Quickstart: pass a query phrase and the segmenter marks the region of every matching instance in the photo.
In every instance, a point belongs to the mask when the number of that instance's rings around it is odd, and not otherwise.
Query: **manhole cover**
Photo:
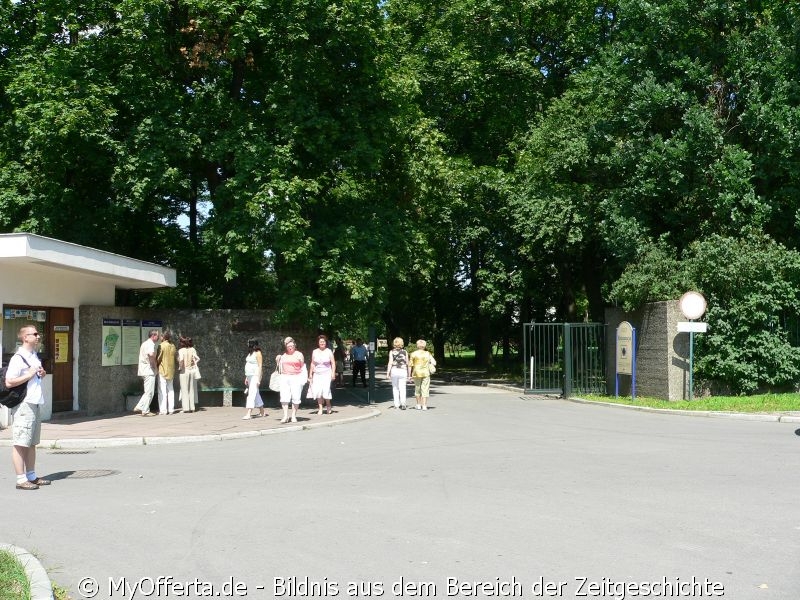
[[[94,452],[91,450],[54,450],[47,453],[49,454],[89,454]]]
[[[46,478],[51,480],[95,478],[119,474],[119,471],[107,469],[96,469],[92,470],[87,470],[65,471],[46,475]]]

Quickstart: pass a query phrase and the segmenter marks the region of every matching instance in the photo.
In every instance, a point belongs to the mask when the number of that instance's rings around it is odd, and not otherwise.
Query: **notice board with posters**
[[[101,362],[102,366],[116,366],[122,364],[122,336],[121,319],[109,318],[103,318],[102,323],[102,339]]]
[[[136,319],[123,319],[121,328],[122,330],[122,365],[134,365],[138,363],[138,356],[141,343],[140,335],[141,327],[141,322]]]

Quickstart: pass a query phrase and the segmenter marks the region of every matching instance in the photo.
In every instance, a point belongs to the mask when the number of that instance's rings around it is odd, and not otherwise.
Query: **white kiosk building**
[[[176,273],[173,269],[99,250],[32,234],[0,234],[0,302],[2,306],[2,358],[5,365],[18,346],[17,331],[25,324],[35,324],[42,333],[39,354],[49,375],[44,381],[46,402],[42,419],[51,419],[52,413],[77,410],[79,406],[78,383],[80,353],[78,308],[87,305],[114,307],[116,289],[137,290],[176,287]]]

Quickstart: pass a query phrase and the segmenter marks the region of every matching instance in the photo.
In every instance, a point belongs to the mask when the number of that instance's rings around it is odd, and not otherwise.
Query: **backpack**
[[[28,380],[16,386],[10,387],[6,387],[6,377],[8,365],[0,367],[0,405],[4,406],[10,409],[19,405],[25,398],[27,391]],[[19,355],[25,364],[30,368],[30,365],[25,358]]]

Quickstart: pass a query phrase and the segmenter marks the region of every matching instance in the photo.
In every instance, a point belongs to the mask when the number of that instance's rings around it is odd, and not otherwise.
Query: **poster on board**
[[[122,319],[122,365],[134,365],[138,363],[139,348],[141,344],[140,336],[141,322],[135,319]]]
[[[163,325],[163,321],[159,320],[141,320],[141,335],[140,344],[144,342],[149,336],[149,332],[154,329],[161,331]]]
[[[53,327],[54,335],[54,344],[53,355],[55,363],[68,363],[69,351],[70,327],[69,325],[57,325]]]
[[[102,321],[102,339],[101,362],[102,366],[115,366],[121,364],[122,353],[121,334],[122,336],[121,319],[105,318]]]

